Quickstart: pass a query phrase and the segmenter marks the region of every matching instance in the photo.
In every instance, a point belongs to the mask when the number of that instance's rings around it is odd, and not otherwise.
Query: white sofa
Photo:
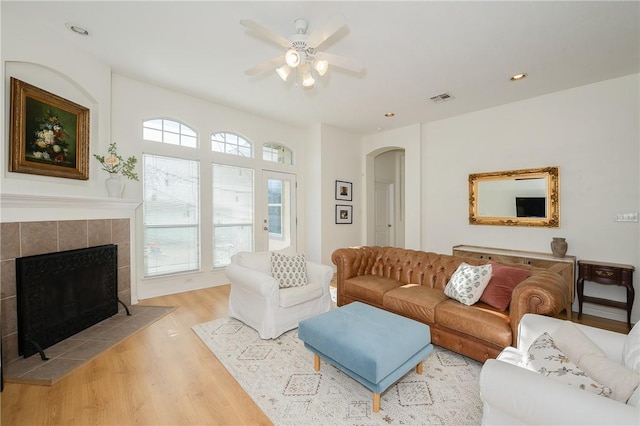
[[[565,321],[555,318],[531,314],[525,314],[520,322],[517,345],[518,349],[511,347],[505,348],[496,359],[488,360],[483,366],[480,377],[480,389],[483,406],[482,424],[487,425],[613,425],[640,424],[640,389],[636,389],[626,404],[557,381],[519,366],[532,342],[546,331],[551,334]],[[640,326],[636,325],[628,335],[576,324],[578,328],[604,352],[608,358],[636,371],[640,372]]]
[[[297,328],[300,321],[329,310],[331,305],[329,286],[334,272],[329,266],[306,261],[308,284],[303,286],[280,289],[278,281],[271,276],[271,252],[241,252],[234,255],[226,269],[226,273],[230,281],[231,289],[229,299],[229,315],[243,322],[256,330],[262,339],[276,338],[286,331]]]

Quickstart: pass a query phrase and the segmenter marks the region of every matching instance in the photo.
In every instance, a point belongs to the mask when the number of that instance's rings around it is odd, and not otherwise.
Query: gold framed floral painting
[[[89,176],[89,109],[64,98],[12,77],[11,82],[10,135],[11,146],[10,153],[10,171],[64,178],[87,180]]]

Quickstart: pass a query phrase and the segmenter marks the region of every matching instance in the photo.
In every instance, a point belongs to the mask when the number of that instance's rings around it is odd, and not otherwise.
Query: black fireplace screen
[[[19,351],[25,358],[39,351],[44,358],[42,350],[63,340],[117,313],[118,309],[117,288],[117,245],[104,245],[95,247],[24,257],[16,259],[17,300]]]

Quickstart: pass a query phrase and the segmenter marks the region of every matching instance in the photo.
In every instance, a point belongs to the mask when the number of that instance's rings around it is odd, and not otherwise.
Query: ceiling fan
[[[287,49],[285,53],[245,71],[247,75],[251,76],[275,68],[278,75],[285,81],[293,70],[297,70],[302,86],[308,88],[313,87],[315,80],[312,71],[322,77],[327,72],[329,65],[359,73],[364,71],[362,64],[356,59],[319,51],[319,47],[346,24],[342,16],[337,15],[331,18],[311,34],[307,35],[308,22],[302,19],[298,19],[294,21],[296,33],[287,38],[273,32],[252,20],[246,19],[241,20],[240,24],[259,35]]]

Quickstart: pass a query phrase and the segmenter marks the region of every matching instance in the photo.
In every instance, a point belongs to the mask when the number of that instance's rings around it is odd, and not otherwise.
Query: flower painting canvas
[[[84,180],[88,179],[89,112],[87,108],[14,78],[11,78],[11,154],[10,171]]]

